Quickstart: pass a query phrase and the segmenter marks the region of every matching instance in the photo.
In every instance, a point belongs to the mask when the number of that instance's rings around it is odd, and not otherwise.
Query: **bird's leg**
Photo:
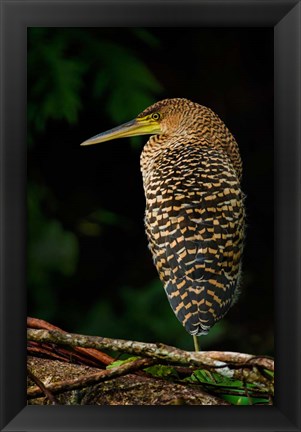
[[[194,347],[196,352],[200,351],[199,343],[198,339],[196,335],[193,335],[193,337]]]

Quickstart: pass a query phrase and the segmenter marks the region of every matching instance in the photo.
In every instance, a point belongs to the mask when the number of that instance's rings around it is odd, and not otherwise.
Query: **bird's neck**
[[[188,142],[190,146],[196,146],[204,150],[207,148],[214,148],[227,154],[235,169],[239,180],[241,180],[242,172],[242,164],[237,143],[233,136],[222,121],[216,116],[216,117],[209,127],[204,127],[192,136],[186,136],[183,132],[181,136],[177,135],[172,136],[160,135],[155,135],[151,136],[145,145],[141,154],[140,162],[143,179],[145,181],[149,172],[153,169],[162,157],[168,148],[182,147],[183,143]],[[215,127],[217,124],[219,127]]]
[[[144,182],[148,172],[152,170],[158,159],[161,155],[165,148],[167,148],[170,144],[169,139],[166,145],[167,139],[166,141],[166,136],[162,135],[152,135],[148,141],[145,145],[141,154],[140,161],[141,169]]]

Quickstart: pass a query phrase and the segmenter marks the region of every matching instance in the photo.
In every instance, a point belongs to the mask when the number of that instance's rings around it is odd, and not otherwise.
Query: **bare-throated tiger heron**
[[[144,146],[141,156],[141,167],[146,200],[145,223],[146,231],[153,259],[173,311],[188,333],[193,334],[196,351],[198,347],[196,336],[206,334],[212,326],[224,316],[235,301],[239,290],[244,232],[244,200],[241,188],[242,165],[237,142],[220,118],[211,109],[182,98],[161,100],[141,112],[134,120],[88,139],[82,145],[96,144],[118,138],[148,134],[152,135]]]

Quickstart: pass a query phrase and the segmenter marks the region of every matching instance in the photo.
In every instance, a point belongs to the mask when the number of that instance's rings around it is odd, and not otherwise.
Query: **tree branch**
[[[57,331],[37,330],[27,329],[28,340],[40,342],[50,342],[73,347],[80,346],[80,347],[100,349],[108,349],[116,351],[120,351],[132,354],[150,357],[173,362],[185,365],[189,364],[199,366],[206,366],[222,367],[218,362],[225,361],[230,362],[234,365],[251,367],[253,365],[260,366],[273,371],[274,369],[274,360],[265,356],[254,356],[249,354],[230,352],[209,351],[191,352],[185,351],[160,343],[148,343],[133,341],[75,334],[68,333]]]
[[[254,382],[264,384],[272,393],[273,387],[273,382],[262,374],[262,370],[266,369],[270,371],[274,371],[274,363],[271,358],[262,356],[255,356],[243,353],[211,351],[195,352],[189,352],[159,343],[155,344],[93,336],[88,336],[68,333],[64,333],[54,330],[40,330],[28,329],[28,339],[33,341],[46,342],[50,342],[62,345],[74,347],[78,346],[80,347],[98,349],[108,349],[151,358],[175,364],[197,366],[212,369],[227,377],[240,379],[249,382]]]

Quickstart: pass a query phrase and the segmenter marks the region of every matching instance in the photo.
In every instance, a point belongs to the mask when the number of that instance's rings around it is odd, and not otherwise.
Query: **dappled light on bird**
[[[173,311],[188,333],[193,336],[195,349],[199,350],[197,336],[207,334],[214,324],[224,317],[237,298],[239,292],[244,234],[244,196],[241,189],[242,164],[237,143],[223,122],[211,109],[182,98],[164,99],[147,108],[131,121],[84,141],[81,145],[91,145],[119,138],[146,134],[151,135],[144,147],[141,156],[141,168],[146,201],[145,220],[145,227],[153,260]]]

